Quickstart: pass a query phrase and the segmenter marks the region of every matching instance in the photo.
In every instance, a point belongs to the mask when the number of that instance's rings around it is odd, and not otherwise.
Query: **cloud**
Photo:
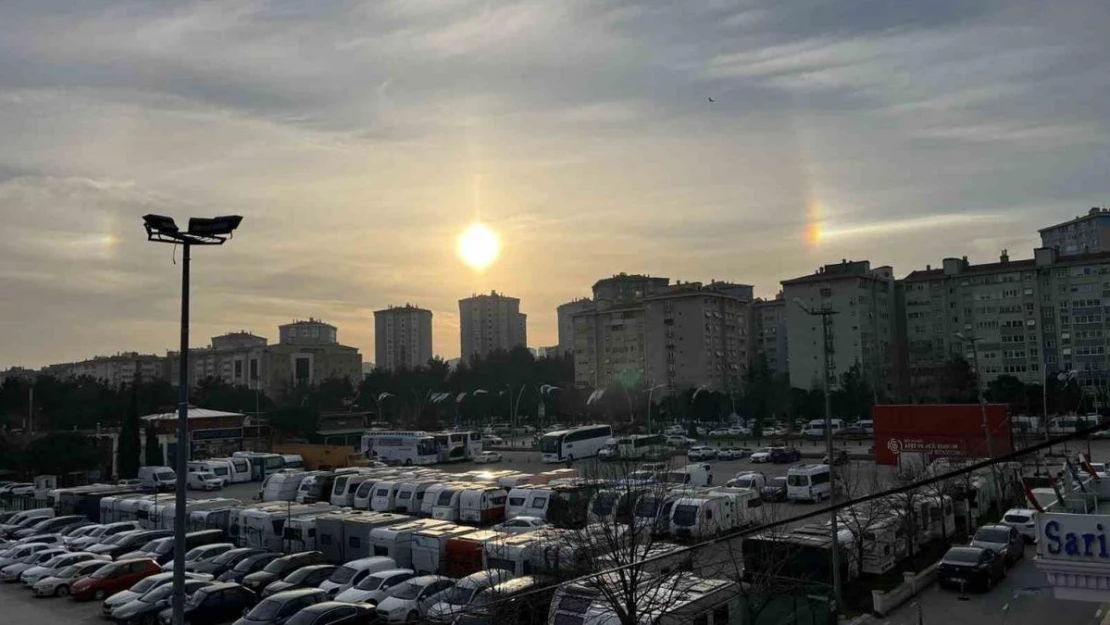
[[[494,288],[521,297],[534,345],[555,344],[554,309],[560,302],[584,295],[599,276],[639,270],[685,280],[728,279],[754,284],[763,296],[778,291],[778,282],[843,257],[863,257],[907,271],[951,254],[991,259],[1005,245],[1014,257],[1035,244],[1036,228],[1098,205],[1105,189],[1107,71],[1104,7],[1092,0],[1049,6],[1027,0],[952,0],[894,5],[880,0],[647,2],[624,0],[384,0],[380,2],[263,0],[160,3],[98,0],[85,3],[6,3],[0,9],[0,212],[7,234],[0,258],[0,364],[36,365],[123,350],[162,351],[176,343],[177,272],[171,247],[146,243],[138,218],[148,211],[177,216],[242,213],[244,225],[229,246],[198,252],[194,266],[196,338],[243,328],[273,337],[278,323],[310,315],[338,322],[342,339],[372,358],[372,310],[410,301],[435,311],[435,351],[451,358],[458,350],[457,298]],[[503,235],[503,258],[479,276],[454,257],[454,237],[473,220],[484,221]],[[816,246],[806,245],[806,232],[818,219],[825,235]]]

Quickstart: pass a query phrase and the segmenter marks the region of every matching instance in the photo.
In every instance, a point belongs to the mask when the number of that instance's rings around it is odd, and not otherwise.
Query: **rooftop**
[[[1101,216],[1110,216],[1110,209],[1097,207],[1093,207],[1088,211],[1087,215],[1082,216],[1078,216],[1073,219],[1040,229],[1038,232],[1043,233],[1047,231],[1070,225],[1083,221],[1092,219]]]
[[[212,418],[235,417],[243,417],[244,415],[240,413],[229,412],[193,407],[190,406],[187,410],[187,419],[201,419]],[[140,418],[144,421],[158,421],[175,420],[178,416],[177,411],[146,415]]]

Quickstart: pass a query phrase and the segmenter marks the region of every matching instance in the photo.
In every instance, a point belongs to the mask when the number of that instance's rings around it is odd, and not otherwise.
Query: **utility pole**
[[[973,336],[969,337],[961,333],[955,333],[956,338],[971,345],[976,377],[976,385],[977,397],[981,410],[982,428],[984,432],[987,456],[993,461],[994,457],[992,439],[987,417],[985,397],[983,393],[983,382],[978,360],[977,342],[981,339]],[[998,479],[993,462],[991,468],[992,478],[994,482],[995,491],[1000,498]],[[998,512],[1002,512],[1000,504]]]
[[[802,300],[795,298],[795,304],[809,315],[821,317],[822,327],[822,346],[823,366],[822,370],[825,419],[824,425],[826,448],[831,479],[830,502],[830,518],[831,542],[830,551],[835,610],[839,612],[842,605],[842,586],[840,564],[840,552],[838,519],[835,507],[837,496],[838,480],[836,476],[836,470],[831,421],[831,399],[829,381],[832,374],[829,364],[829,328],[832,318],[838,312],[828,308],[814,309],[808,307]]]

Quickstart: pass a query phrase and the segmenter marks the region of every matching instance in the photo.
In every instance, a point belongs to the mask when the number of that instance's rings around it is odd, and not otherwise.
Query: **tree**
[[[938,396],[940,401],[946,403],[973,403],[978,401],[978,377],[966,359],[958,355],[946,362],[940,370]]]
[[[279,408],[267,413],[267,421],[271,429],[286,436],[297,438],[310,438],[316,433],[319,417],[318,413],[311,408],[295,406]]]
[[[1004,374],[988,382],[984,395],[988,402],[1008,404],[1013,411],[1024,412],[1028,410],[1028,399],[1026,391],[1026,385],[1019,379],[1012,375]]]
[[[867,538],[871,533],[890,518],[889,502],[884,499],[873,499],[843,508],[837,514],[837,518],[842,528],[851,532],[854,538],[853,553],[857,570],[863,571],[863,561],[868,549],[872,547],[873,539]],[[850,501],[881,490],[885,488],[873,463],[865,464],[852,462],[840,468],[837,484],[845,499]]]
[[[119,477],[127,479],[137,477],[140,463],[141,440],[140,435],[140,418],[138,402],[140,380],[136,378],[130,388],[131,401],[119,434],[117,454],[117,472]]]
[[[145,458],[145,466],[161,466],[164,462],[164,454],[155,429],[152,423],[148,423],[146,429]]]
[[[875,395],[871,386],[864,377],[862,367],[857,362],[840,376],[838,387],[831,392],[831,401],[834,415],[862,419],[869,418]]]
[[[100,453],[95,439],[73,432],[59,432],[45,435],[29,442],[24,449],[25,467],[35,474],[48,474],[61,475],[74,472],[95,470],[100,464]]]

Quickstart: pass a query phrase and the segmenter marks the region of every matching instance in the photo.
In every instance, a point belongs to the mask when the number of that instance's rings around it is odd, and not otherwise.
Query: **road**
[[[885,625],[1001,625],[1110,625],[1110,604],[1061,600],[1055,599],[1043,573],[1036,569],[1032,561],[1035,549],[1031,546],[1026,548],[1026,558],[1010,570],[1006,578],[987,594],[969,592],[964,598],[958,591],[942,590],[935,584],[921,594],[918,599],[903,606],[891,617],[874,619],[874,623]],[[920,622],[917,607],[920,606]]]
[[[100,602],[91,602],[77,603],[69,599],[51,598],[36,599],[31,593],[20,584],[3,584],[0,588],[0,605],[4,611],[0,622],[12,625],[40,625],[51,623],[70,625],[85,625],[102,624],[106,622],[99,618]]]

